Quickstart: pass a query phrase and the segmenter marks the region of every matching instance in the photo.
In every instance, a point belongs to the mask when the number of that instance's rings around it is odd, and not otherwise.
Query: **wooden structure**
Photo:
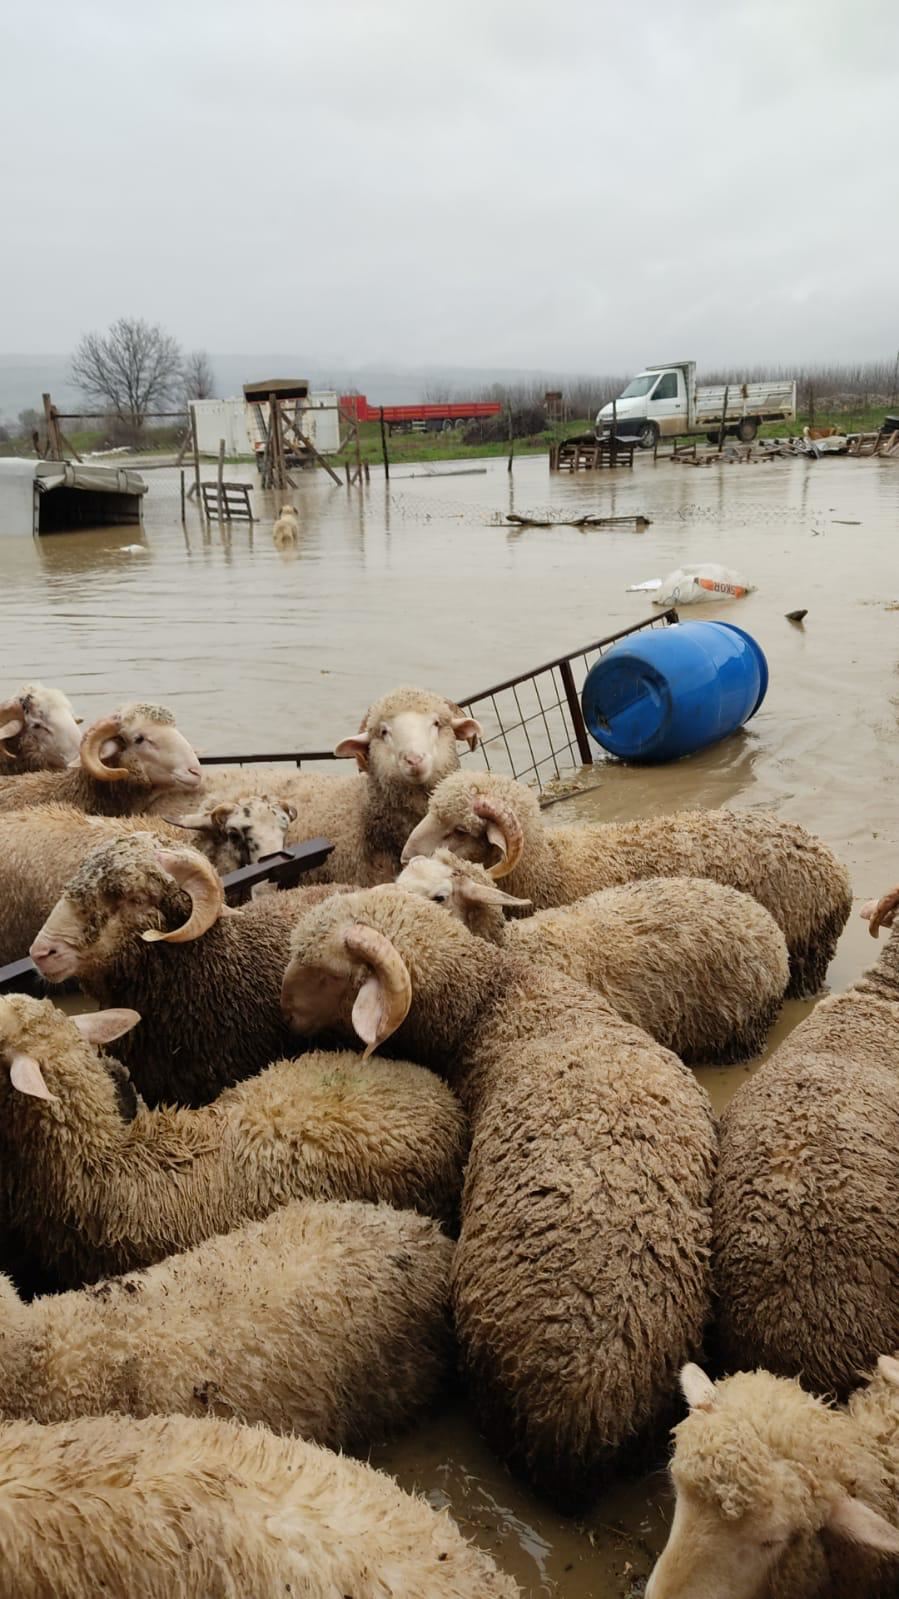
[[[307,379],[271,379],[243,385],[245,402],[255,416],[257,426],[265,440],[260,467],[262,489],[281,490],[297,486],[290,472],[291,466],[311,461],[324,468],[335,483],[340,481],[335,471],[301,427],[297,420],[297,402],[308,399],[309,383]],[[268,407],[267,418],[262,407]]]
[[[550,446],[550,470],[575,472],[581,470],[594,470],[606,467],[633,466],[635,446],[634,442],[618,440],[613,434],[601,440],[585,437],[559,441]]]
[[[544,408],[546,419],[549,424],[557,424],[566,421],[566,407],[564,403],[562,391],[546,391],[544,395]]]
[[[246,520],[253,523],[250,485],[243,482],[205,482],[201,482],[202,508],[208,520]]]

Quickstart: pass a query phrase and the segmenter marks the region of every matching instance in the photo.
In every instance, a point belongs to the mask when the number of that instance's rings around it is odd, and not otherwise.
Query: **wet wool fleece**
[[[345,896],[309,913],[294,933],[294,963],[350,975],[341,1015],[346,1026],[360,974],[348,965],[341,933],[356,920],[385,934],[402,958],[412,979],[412,1009],[391,1040],[392,1047],[446,1071],[471,1114],[474,1140],[466,1174],[453,1289],[456,1325],[480,1417],[500,1447],[545,1493],[570,1507],[588,1498],[618,1450],[655,1421],[673,1388],[679,1366],[698,1346],[709,1307],[710,1190],[715,1150],[714,1122],[706,1096],[680,1061],[618,1016],[599,996],[533,963],[484,944],[432,903],[394,889]]]
[[[448,777],[435,790],[428,810],[450,830],[458,827],[476,841],[480,864],[491,864],[496,854],[486,840],[485,821],[474,813],[472,800],[481,793],[510,806],[524,833],[524,850],[516,867],[501,880],[505,891],[531,900],[536,910],[562,905],[599,890],[639,878],[680,876],[707,877],[751,895],[768,910],[785,934],[791,961],[790,997],[818,992],[852,906],[848,873],[825,844],[800,826],[761,812],[691,811],[627,822],[544,827],[536,797],[529,789],[500,774],[465,772]]]
[[[140,1109],[129,1121],[123,1117],[117,1084],[105,1061],[79,1035],[72,1021],[47,1002],[9,995],[0,1000],[0,1050],[17,1049],[36,1058],[55,1104],[16,1091],[7,1072],[0,1072],[0,1163],[4,1222],[18,1248],[52,1274],[58,1287],[73,1287],[148,1264],[265,1215],[292,1199],[365,1199],[448,1219],[455,1212],[467,1146],[466,1118],[452,1092],[436,1076],[406,1062],[360,1061],[357,1052],[311,1053],[296,1061],[281,1061],[200,1109]]]
[[[725,1354],[732,1365],[764,1365],[779,1374],[794,1375],[818,1391],[846,1392],[880,1353],[899,1348],[899,1231],[895,1223],[899,1171],[899,929],[894,929],[876,965],[843,994],[824,1000],[731,1101],[721,1122],[721,1157],[715,1192],[715,1270]]]
[[[516,1583],[499,1572],[490,1557],[464,1540],[447,1514],[402,1491],[390,1477],[310,1443],[222,1420],[156,1417],[140,1420],[105,1416],[45,1427],[29,1421],[0,1425],[0,1592],[18,1599],[95,1599],[102,1593],[137,1599],[232,1599],[292,1594],[382,1599],[521,1599]]]
[[[271,1215],[137,1272],[86,1289],[21,1303],[8,1280],[0,1276],[0,1414],[3,1418],[54,1422],[107,1413],[218,1415],[293,1433],[329,1447],[359,1451],[401,1429],[434,1400],[446,1375],[450,1352],[448,1305],[452,1244],[435,1222],[416,1213],[362,1203],[291,1202]]]

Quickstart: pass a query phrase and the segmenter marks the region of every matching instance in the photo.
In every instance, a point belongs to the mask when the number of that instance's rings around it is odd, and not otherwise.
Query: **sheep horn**
[[[106,740],[117,736],[120,731],[120,718],[117,713],[94,722],[82,736],[80,751],[80,764],[94,779],[101,781],[119,781],[127,778],[131,775],[125,767],[108,767],[102,760],[100,754],[101,747]]]
[[[872,937],[877,938],[881,926],[892,927],[899,902],[899,887],[893,889],[876,901],[869,901],[862,907],[860,915],[869,921],[869,932]]]
[[[4,740],[14,738],[23,731],[24,723],[21,700],[17,699],[12,699],[0,704],[0,753],[7,754],[11,753],[4,748]]]
[[[511,807],[502,805],[487,795],[477,795],[472,803],[475,814],[487,822],[487,837],[492,844],[501,850],[503,859],[490,869],[488,874],[496,880],[512,873],[524,850],[524,836],[520,822]]]
[[[378,930],[366,924],[356,922],[345,931],[344,942],[347,952],[371,967],[373,975],[360,989],[353,1007],[353,1025],[366,1046],[363,1061],[403,1023],[410,1009],[412,997],[412,984],[406,965],[390,940]]]
[[[183,855],[168,851],[158,851],[157,858],[159,864],[188,894],[192,903],[191,915],[183,925],[169,932],[162,932],[156,929],[147,929],[140,935],[145,942],[181,943],[195,940],[200,937],[218,920],[224,909],[224,891],[222,883],[210,862],[198,855]]]

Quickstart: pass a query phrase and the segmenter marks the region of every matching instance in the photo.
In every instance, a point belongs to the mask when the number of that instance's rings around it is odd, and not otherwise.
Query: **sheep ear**
[[[19,1092],[49,1102],[58,1102],[58,1096],[51,1093],[47,1087],[38,1061],[29,1055],[15,1052],[10,1063],[10,1083]]]
[[[0,729],[0,740],[11,738],[21,733],[24,727],[24,721],[20,718],[15,718],[4,724]]]
[[[460,873],[457,877],[458,890],[463,901],[468,904],[484,904],[525,909],[532,905],[531,900],[518,898],[500,890],[493,882],[485,883],[475,880]]]
[[[470,750],[474,751],[477,747],[479,740],[483,735],[482,725],[475,719],[466,715],[452,718],[451,724],[456,740],[460,742],[464,741],[468,743]]]
[[[100,747],[99,754],[100,760],[104,762],[109,760],[115,755],[119,754],[122,747],[118,738],[111,738],[104,741]]]
[[[130,1031],[141,1019],[140,1013],[133,1009],[115,1008],[92,1013],[77,1014],[72,1019],[77,1030],[83,1039],[96,1046],[110,1043]]]
[[[899,1387],[899,1360],[891,1356],[881,1355],[878,1360],[878,1370],[881,1375],[894,1386]]]
[[[715,1385],[696,1363],[686,1363],[680,1374],[680,1385],[690,1410],[712,1411],[716,1407],[717,1401]]]
[[[288,819],[288,825],[297,819],[298,813],[297,807],[292,804],[287,804],[282,807]]]
[[[335,747],[334,753],[336,757],[341,758],[355,757],[360,764],[367,763],[371,735],[367,732],[363,732],[341,740]]]
[[[847,1495],[841,1495],[833,1501],[825,1526],[832,1532],[882,1553],[895,1555],[899,1554],[899,1531],[878,1513],[859,1500]]]
[[[396,1028],[390,1022],[388,1001],[378,975],[372,974],[358,991],[352,1010],[352,1021],[355,1032],[366,1046],[362,1060],[367,1059],[391,1034]]]

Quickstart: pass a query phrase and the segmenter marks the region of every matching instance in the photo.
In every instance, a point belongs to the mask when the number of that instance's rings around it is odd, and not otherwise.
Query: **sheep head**
[[[282,985],[281,1008],[293,1028],[307,1036],[333,1027],[350,1038],[354,1032],[365,1043],[365,1058],[396,1033],[396,1044],[416,1059],[438,1059],[454,1049],[461,1033],[471,1026],[481,1002],[481,985],[490,978],[492,960],[500,957],[434,904],[387,884],[377,888],[334,897],[309,912],[296,926],[291,943],[291,957]]]
[[[505,908],[521,910],[531,908],[531,901],[514,897],[501,890],[482,866],[463,860],[446,849],[438,849],[433,856],[414,856],[395,879],[397,887],[441,905],[475,935],[498,944],[504,941],[504,913]]]
[[[502,774],[459,772],[446,777],[432,792],[427,814],[411,833],[402,851],[402,863],[406,863],[418,854],[431,855],[441,848],[447,848],[460,857],[487,867],[492,877],[500,878],[512,872],[524,853],[527,841],[541,826],[537,799],[529,789]]]
[[[145,942],[182,943],[201,937],[225,911],[222,883],[208,859],[190,848],[174,851],[161,849],[152,834],[137,833],[106,841],[84,859],[31,946],[30,955],[46,979],[56,983],[72,977],[88,978],[91,972],[107,968],[125,956],[133,958],[138,937]]]
[[[844,1462],[846,1418],[800,1390],[798,1383],[760,1371],[740,1373],[715,1385],[695,1364],[684,1366],[680,1381],[691,1413],[675,1430],[676,1446],[671,1468],[677,1498],[669,1539],[647,1585],[645,1599],[762,1599],[780,1579],[785,1591],[818,1591],[816,1579],[824,1575],[824,1553],[817,1536],[822,1532],[848,1539],[879,1553],[899,1554],[899,1533],[879,1513],[846,1492],[827,1464]]]
[[[0,704],[0,771],[3,759],[12,760],[19,771],[63,768],[77,757],[81,736],[69,699],[59,690],[36,683],[24,684],[13,698]]]
[[[457,705],[436,694],[413,688],[400,688],[383,697],[368,709],[356,734],[339,742],[334,753],[340,757],[354,757],[360,769],[369,772],[373,780],[386,787],[395,784],[430,789],[448,773],[459,768],[457,742],[465,742],[473,751],[482,733],[481,725]]]
[[[249,794],[229,801],[208,805],[203,809],[170,821],[173,825],[199,833],[203,841],[207,840],[214,859],[218,850],[233,852],[235,868],[250,865],[282,849],[287,830],[298,814],[295,806],[283,803],[266,795]]]
[[[111,782],[129,780],[148,788],[197,788],[202,776],[198,758],[192,747],[176,727],[173,713],[162,706],[134,702],[93,723],[84,733],[78,757],[70,764],[81,765],[96,781]]]
[[[140,1020],[139,1012],[129,1009],[113,1009],[67,1017],[47,1000],[38,1000],[22,995],[11,995],[0,999],[0,1067],[7,1067],[9,1085],[20,1095],[50,1103],[59,1103],[60,1075],[58,1062],[62,1051],[77,1038],[97,1047],[110,1043],[132,1029]]]

